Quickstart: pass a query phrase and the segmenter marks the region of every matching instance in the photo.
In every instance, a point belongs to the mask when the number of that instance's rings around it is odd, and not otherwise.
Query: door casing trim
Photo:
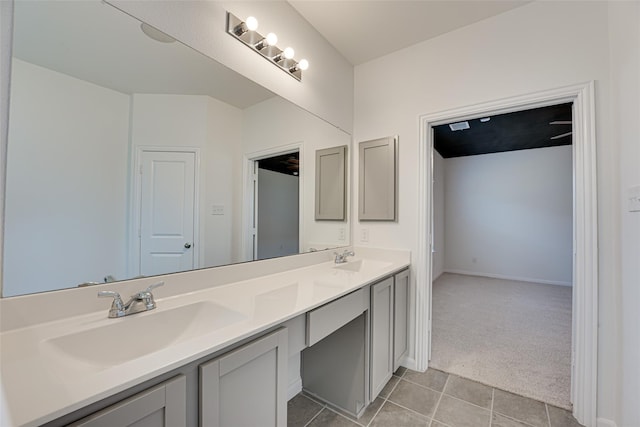
[[[415,301],[415,360],[417,370],[427,370],[431,347],[431,296],[433,220],[433,126],[480,117],[569,102],[573,103],[573,247],[574,254],[573,273],[572,347],[571,396],[574,418],[587,427],[596,427],[597,391],[598,295],[598,241],[595,110],[595,85],[593,81],[517,96],[419,116],[418,195],[418,235],[415,271],[416,278]]]

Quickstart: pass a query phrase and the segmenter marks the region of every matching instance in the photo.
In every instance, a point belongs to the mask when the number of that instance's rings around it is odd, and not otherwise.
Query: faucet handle
[[[154,297],[151,291],[156,288],[164,285],[163,281],[157,283],[149,285],[145,290],[141,291],[134,295],[134,297],[144,302],[148,310],[154,309],[156,306]]]
[[[97,295],[99,297],[113,297],[113,302],[109,312],[109,317],[121,317],[125,315],[125,309],[124,304],[119,293],[114,291],[99,291]]]
[[[164,281],[162,281],[157,283],[149,285],[143,292],[145,292],[149,293],[154,289],[158,287],[162,286],[165,284]]]

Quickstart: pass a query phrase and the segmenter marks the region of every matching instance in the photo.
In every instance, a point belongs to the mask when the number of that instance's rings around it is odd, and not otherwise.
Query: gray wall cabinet
[[[106,408],[90,416],[72,424],[71,427],[180,427],[186,426],[186,378],[182,375]]]
[[[393,136],[359,143],[358,217],[360,221],[380,220],[385,221],[395,221],[397,208],[397,168],[398,160],[397,156],[398,136]]]
[[[288,358],[286,329],[283,328],[277,331],[250,343],[219,358],[200,365],[200,412],[201,426],[207,427],[245,426],[285,427],[287,423],[286,413],[287,407],[287,362]]]
[[[347,183],[346,174],[347,164],[346,160],[347,146],[346,145],[316,151],[315,204],[315,220],[332,220],[345,221],[347,216],[346,201],[346,187]]]

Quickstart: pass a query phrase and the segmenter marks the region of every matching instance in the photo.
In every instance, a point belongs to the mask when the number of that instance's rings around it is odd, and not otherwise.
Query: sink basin
[[[367,259],[357,260],[358,261],[347,262],[343,264],[340,264],[334,267],[336,269],[355,272],[371,272],[390,266],[391,262]]]
[[[116,319],[109,319],[111,323],[47,340],[44,344],[50,349],[66,357],[70,357],[92,365],[105,367],[117,365],[162,349],[169,346],[224,327],[245,319],[244,315],[209,301],[194,303],[165,310],[151,311]]]

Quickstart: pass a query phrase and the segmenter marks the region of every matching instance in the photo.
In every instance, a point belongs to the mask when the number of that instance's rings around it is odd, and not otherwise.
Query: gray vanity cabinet
[[[370,346],[371,350],[370,375],[371,393],[370,400],[372,401],[376,398],[393,374],[394,358],[394,280],[393,276],[371,286],[371,308],[370,306],[371,331]]]
[[[218,358],[200,365],[200,427],[252,426],[273,426],[284,427],[287,423],[286,413],[287,407],[287,366],[288,356],[287,349],[288,339],[286,327],[251,342]]]
[[[409,316],[409,269],[376,283],[371,286],[370,326],[370,401],[372,402],[379,394],[391,377],[394,371],[398,369],[401,361],[407,354],[409,342],[408,336]]]
[[[123,401],[108,407],[70,425],[72,427],[111,427],[115,426],[124,427],[186,427],[186,377],[181,375],[135,395]]]

